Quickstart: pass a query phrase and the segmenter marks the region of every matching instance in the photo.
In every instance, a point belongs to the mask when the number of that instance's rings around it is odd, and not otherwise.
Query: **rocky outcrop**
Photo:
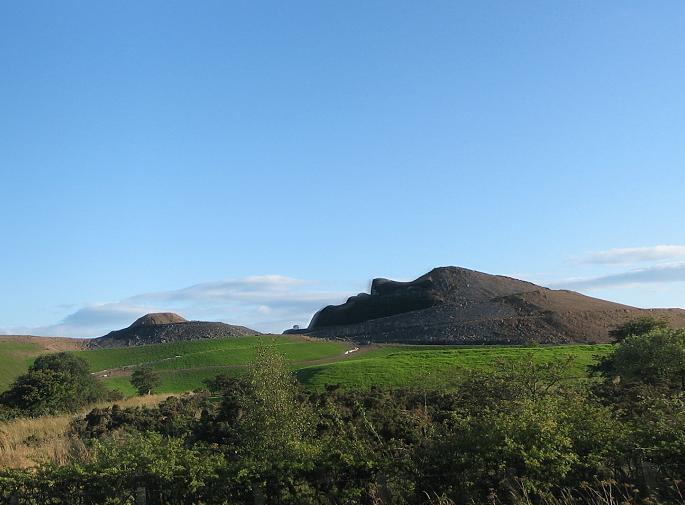
[[[101,348],[122,347],[193,340],[222,338],[248,336],[261,334],[259,332],[243,326],[238,326],[217,322],[189,321],[174,313],[155,313],[145,315],[137,320],[127,328],[110,332],[104,336],[90,340],[89,348]]]
[[[521,344],[534,342],[545,343],[590,343],[610,341],[608,331],[629,320],[647,315],[666,318],[674,327],[685,327],[685,309],[641,309],[589,297],[570,291],[549,289],[524,281],[502,276],[491,275],[457,267],[440,267],[411,282],[397,282],[384,279],[374,279],[369,295],[364,293],[349,298],[345,304],[323,308],[313,318],[308,328],[294,332],[317,337],[350,339],[359,342],[429,343],[442,344]]]
[[[348,299],[345,304],[336,306],[328,306],[316,313],[309,328],[318,328],[359,323],[370,320],[427,308],[444,303],[443,297],[434,289],[432,278],[422,278],[412,282],[398,282],[385,279],[375,279],[372,283],[371,294],[361,293]]]

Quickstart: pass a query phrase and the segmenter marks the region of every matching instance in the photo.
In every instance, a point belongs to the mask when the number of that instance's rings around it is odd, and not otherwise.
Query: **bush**
[[[658,329],[645,334],[630,336],[617,345],[613,352],[601,359],[597,365],[592,367],[594,372],[602,376],[606,381],[623,382],[627,385],[636,384],[644,384],[672,389],[685,390],[685,330]]]
[[[0,402],[5,408],[14,409],[25,415],[40,415],[53,414],[61,412],[74,412],[86,405],[102,400],[107,396],[103,386],[89,373],[87,363],[81,358],[69,353],[58,353],[38,357],[27,373],[17,378],[10,388],[0,396]]]
[[[631,336],[637,336],[646,334],[658,330],[668,330],[668,321],[651,317],[642,317],[627,322],[610,331],[609,334],[615,341],[620,342]]]

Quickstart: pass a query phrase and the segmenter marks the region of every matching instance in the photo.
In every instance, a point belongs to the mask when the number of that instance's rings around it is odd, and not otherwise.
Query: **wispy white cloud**
[[[54,325],[38,327],[4,328],[0,333],[87,337],[100,336],[112,330],[127,326],[135,319],[149,312],[170,311],[177,312],[189,319],[219,321],[247,326],[263,332],[279,332],[295,324],[307,324],[311,315],[324,305],[341,302],[352,293],[319,289],[317,283],[280,275],[250,276],[242,279],[202,283],[179,289],[138,294],[119,301],[89,304],[76,310]]]
[[[685,245],[656,245],[656,246],[632,248],[618,248],[595,252],[576,258],[576,262],[586,264],[611,265],[630,264],[661,261],[673,261],[685,259]]]
[[[58,323],[42,326],[28,326],[0,329],[0,334],[24,334],[53,336],[86,337],[99,336],[111,330],[127,326],[134,320],[147,313],[157,311],[149,307],[138,306],[123,302],[109,302],[105,303],[95,303],[82,307],[68,315]]]
[[[659,265],[612,274],[594,277],[570,279],[547,283],[548,287],[576,290],[588,290],[612,288],[616,288],[637,287],[641,285],[654,284],[663,284],[681,282],[685,282],[685,263],[678,263],[674,264]]]

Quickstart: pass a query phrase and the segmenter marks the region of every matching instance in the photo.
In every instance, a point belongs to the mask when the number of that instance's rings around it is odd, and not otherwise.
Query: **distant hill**
[[[189,321],[176,313],[151,313],[139,318],[128,327],[120,330],[113,331],[101,337],[90,340],[88,344],[90,348],[122,347],[151,344],[195,340],[260,335],[258,331],[242,326],[238,326],[217,322]]]
[[[631,319],[644,316],[663,317],[674,327],[685,327],[685,309],[640,309],[590,297],[572,291],[548,289],[526,281],[455,267],[439,267],[411,282],[398,282],[381,278],[373,280],[370,294],[364,293],[351,297],[342,305],[323,307],[312,319],[308,328],[301,330],[289,330],[285,333],[300,333],[316,337],[349,339],[359,342],[375,342],[458,344],[590,343],[603,343],[611,340],[608,333],[611,329]]]

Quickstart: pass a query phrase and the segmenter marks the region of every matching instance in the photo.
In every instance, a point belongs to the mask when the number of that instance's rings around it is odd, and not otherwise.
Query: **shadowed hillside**
[[[328,338],[343,338],[363,342],[430,343],[443,344],[520,344],[532,342],[547,343],[597,343],[610,341],[609,330],[632,319],[647,316],[665,318],[673,327],[685,327],[685,309],[640,309],[590,297],[571,291],[553,290],[508,277],[492,275],[456,267],[439,267],[411,282],[397,282],[384,279],[373,279],[370,294],[362,293],[349,299],[342,305],[325,307],[314,316],[308,328],[297,331],[307,335]]]

